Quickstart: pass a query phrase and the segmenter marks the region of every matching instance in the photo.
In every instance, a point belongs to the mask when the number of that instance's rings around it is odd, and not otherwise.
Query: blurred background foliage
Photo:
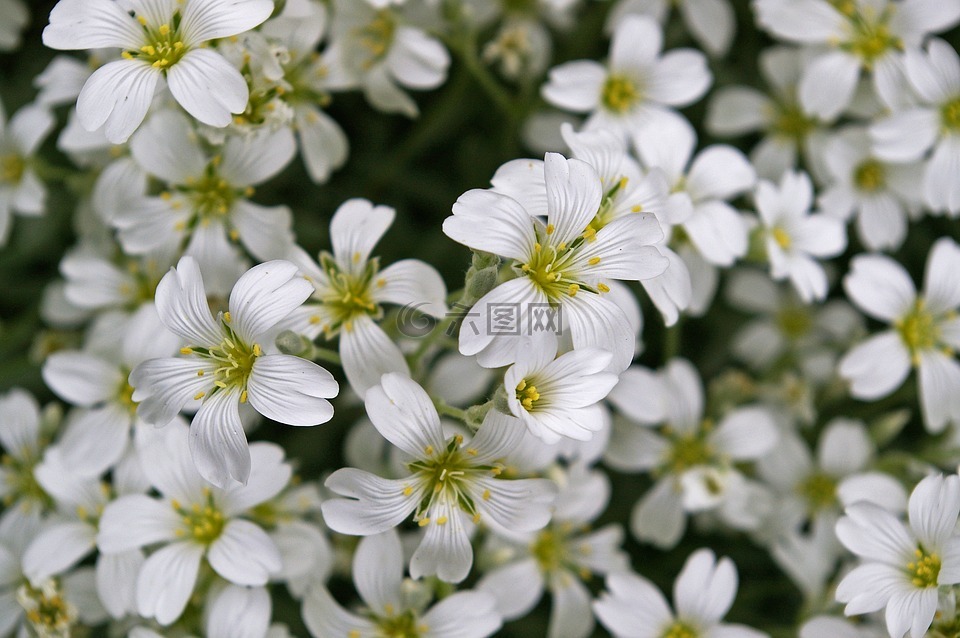
[[[337,206],[348,198],[361,197],[396,208],[397,220],[376,249],[384,265],[403,258],[421,258],[439,269],[451,292],[461,288],[470,252],[441,233],[441,224],[459,195],[469,189],[487,187],[495,169],[508,160],[533,155],[523,144],[521,132],[525,116],[547,107],[537,94],[542,78],[526,78],[517,84],[504,81],[477,62],[476,52],[453,51],[449,79],[439,90],[414,95],[422,111],[419,120],[383,114],[370,107],[359,93],[336,94],[328,109],[350,138],[350,158],[326,185],[317,186],[309,179],[298,158],[276,179],[258,188],[258,202],[292,207],[299,244],[312,253],[329,248],[328,224]],[[41,324],[39,307],[44,287],[58,276],[59,259],[75,241],[72,220],[82,181],[66,177],[73,171],[69,160],[56,149],[56,133],[46,141],[41,154],[52,170],[47,214],[38,218],[16,217],[9,245],[0,250],[0,392],[17,385],[31,391],[43,402],[55,400],[40,378],[41,353],[76,336],[52,333]],[[735,560],[742,584],[728,621],[748,623],[777,637],[794,635],[802,600],[800,594],[763,551],[744,536],[691,529],[678,547],[666,553],[626,538],[633,568],[669,593],[675,576],[692,550],[705,545]],[[745,318],[719,300],[704,319],[686,319],[669,334],[650,303],[635,285],[644,310],[646,347],[638,362],[658,368],[670,353],[692,358],[707,384],[730,365],[727,343]],[[343,465],[342,438],[363,411],[359,403],[340,400],[333,421],[318,428],[260,427],[252,437],[282,443],[304,478],[319,478]],[[33,81],[55,54],[41,44],[41,33],[55,0],[30,1],[32,20],[19,51],[0,53],[0,97],[8,115],[34,99]],[[757,70],[757,55],[773,42],[754,27],[748,0],[732,0],[739,18],[736,40],[726,59],[709,61],[717,86],[742,84],[765,88]],[[602,27],[611,2],[586,0],[573,31],[555,34],[553,65],[573,59],[606,57],[608,42]],[[948,235],[960,240],[958,222],[934,217],[912,227],[906,244],[895,256],[920,280],[928,249],[936,237]],[[650,486],[647,479],[609,471],[614,486],[611,504],[596,526],[615,521],[626,525],[635,500]],[[498,636],[545,636],[550,601],[546,597],[530,616],[506,625]],[[277,591],[275,619],[288,623],[295,636],[307,636],[296,602]],[[695,45],[674,11],[665,30],[666,48]],[[701,147],[719,141],[710,137],[701,127],[709,97],[682,112],[697,127]],[[845,257],[834,262],[836,279],[846,271],[846,259],[863,250],[854,237]],[[350,582],[335,579],[330,587],[342,602],[352,595]],[[956,47],[960,39],[960,28],[942,36]],[[749,137],[732,142],[747,151],[757,140]],[[493,79],[499,84],[499,95],[493,96],[483,85]],[[66,121],[66,108],[56,111],[61,126]],[[601,588],[601,579],[593,579],[594,591]]]

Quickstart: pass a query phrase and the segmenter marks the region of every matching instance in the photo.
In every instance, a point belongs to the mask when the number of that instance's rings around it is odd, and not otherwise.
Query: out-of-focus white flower
[[[925,426],[929,432],[940,432],[950,423],[960,424],[960,364],[953,353],[960,348],[960,283],[956,275],[960,270],[960,245],[948,238],[942,238],[935,243],[928,257],[923,295],[919,295],[910,276],[902,266],[891,258],[880,255],[861,255],[853,258],[851,271],[844,279],[844,289],[852,301],[869,316],[892,326],[852,349],[840,362],[839,374],[850,382],[851,395],[862,400],[875,400],[889,394],[901,386],[913,366],[918,370],[921,409]]]
[[[18,48],[21,42],[21,33],[30,21],[30,15],[26,5],[20,0],[0,0],[0,13],[4,18],[0,31],[0,51],[9,51]]]
[[[354,468],[344,468],[333,473],[325,483],[327,488],[344,497],[325,501],[322,506],[324,520],[333,530],[341,533],[368,536],[394,528],[413,514],[413,520],[427,530],[410,563],[410,575],[415,578],[436,574],[442,581],[459,582],[466,578],[474,561],[470,537],[475,525],[486,519],[508,530],[534,531],[547,525],[556,491],[553,482],[541,479],[508,480],[500,477],[504,467],[501,461],[518,443],[525,430],[518,420],[491,409],[473,439],[465,443],[462,435],[444,436],[436,410],[426,392],[414,382],[398,373],[383,375],[381,385],[369,389],[366,395],[366,407],[372,423],[384,437],[411,457],[407,465],[411,475],[392,481]]]
[[[158,0],[131,0],[122,4],[108,0],[61,0],[50,13],[50,23],[43,31],[43,42],[47,47],[63,50],[79,50],[99,48],[118,48],[123,51],[122,58],[102,66],[87,80],[77,102],[78,115],[83,126],[91,132],[101,128],[112,143],[124,143],[139,126],[151,105],[162,79],[176,100],[190,115],[209,126],[226,127],[232,120],[232,114],[242,112],[247,106],[248,87],[241,74],[218,53],[204,45],[208,41],[233,36],[258,26],[271,15],[275,4],[270,0]]]
[[[960,21],[960,0],[941,0],[935,4],[925,0],[853,0],[849,2],[837,3],[826,0],[754,0],[753,6],[760,25],[774,35],[794,43],[827,47],[826,51],[813,58],[805,68],[799,87],[799,99],[807,110],[829,120],[837,116],[851,103],[862,71],[871,71],[876,94],[890,106],[899,102],[898,56],[903,47],[918,47],[928,34],[946,30]]]
[[[677,7],[684,22],[691,35],[713,56],[722,57],[727,54],[736,32],[736,17],[730,0],[680,0],[672,4]],[[666,22],[672,3],[667,0],[620,0],[612,8],[607,20],[608,30],[612,30],[628,14],[644,14],[652,16],[662,24]]]
[[[39,216],[45,212],[47,189],[30,164],[31,158],[52,129],[55,123],[53,116],[47,108],[37,104],[28,105],[17,111],[8,122],[2,103],[0,103],[0,247],[6,244],[10,233],[14,213],[27,216]]]
[[[339,385],[327,371],[314,363],[294,356],[265,353],[272,343],[263,341],[281,320],[304,302],[313,288],[297,274],[297,266],[287,261],[272,261],[256,266],[241,277],[231,293],[228,312],[220,312],[216,320],[211,315],[197,263],[190,257],[185,257],[159,283],[155,302],[162,323],[189,345],[181,349],[182,358],[153,358],[138,365],[129,376],[139,416],[146,422],[159,426],[169,423],[189,401],[203,401],[191,424],[190,446],[198,471],[211,483],[224,488],[235,481],[245,484],[251,472],[249,452],[239,413],[239,404],[248,402],[263,416],[291,425],[315,425],[332,419],[333,408],[327,399],[336,396]]]
[[[903,64],[909,83],[919,98],[919,105],[895,113],[874,124],[870,131],[877,157],[890,162],[908,164],[924,158],[929,149],[934,149],[925,170],[923,184],[923,194],[926,202],[934,212],[947,212],[952,218],[960,214],[960,183],[955,179],[956,167],[960,161],[960,59],[952,46],[939,39],[931,39],[925,51],[913,48],[905,52]],[[949,2],[950,6],[960,3]]]
[[[618,572],[608,575],[606,581],[607,589],[592,606],[602,624],[618,638],[653,638],[665,636],[680,638],[698,638],[708,636],[722,636],[730,638],[761,638],[768,635],[746,626],[720,622],[732,604],[737,592],[737,571],[732,561],[725,557],[718,561],[710,549],[700,549],[689,556],[674,584],[674,613],[657,587],[647,579],[628,571]]]
[[[825,271],[815,258],[827,258],[839,255],[846,247],[845,226],[841,220],[822,214],[810,214],[810,208],[813,203],[813,186],[807,174],[802,172],[786,172],[778,185],[761,180],[755,195],[757,209],[764,233],[764,244],[771,269],[771,275],[776,281],[789,278],[801,299],[807,303],[824,299],[828,291],[828,281]]]
[[[608,128],[625,136],[647,127],[656,127],[663,118],[676,115],[671,108],[688,106],[704,95],[713,80],[702,53],[689,49],[677,49],[661,55],[663,36],[660,26],[651,17],[631,15],[626,17],[618,24],[611,43],[609,62],[605,65],[593,60],[581,60],[565,63],[550,70],[548,82],[542,88],[542,96],[551,104],[567,111],[590,114],[586,128]]]

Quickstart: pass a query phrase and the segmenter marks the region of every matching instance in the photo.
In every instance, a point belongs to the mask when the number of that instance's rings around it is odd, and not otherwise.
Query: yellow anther
[[[490,500],[491,494],[490,490],[486,488],[482,494],[482,499],[486,501]]]
[[[643,209],[642,205],[633,205],[635,206],[631,207],[631,212],[636,213],[641,213]]]
[[[430,518],[423,518],[418,521],[417,522],[418,526],[421,527],[427,526],[430,522]]]
[[[180,354],[184,355],[188,355],[193,354],[194,351],[189,347],[182,347],[180,350]]]
[[[473,523],[475,524],[479,524],[481,520],[481,516],[479,512],[475,513],[472,519]]]
[[[610,291],[610,290],[609,286],[603,283],[598,283],[597,286],[598,290],[602,293],[606,293]]]
[[[425,448],[425,453],[429,456],[434,454],[434,449],[432,445],[427,445]]]
[[[546,233],[549,235],[555,232],[555,226],[552,224],[548,224],[546,227]]]
[[[240,396],[240,402],[241,404],[246,403],[248,398],[248,394],[246,390],[242,390]]]
[[[224,322],[229,323],[230,323],[232,319],[231,316],[230,312],[224,312],[222,316]]]
[[[441,516],[436,520],[436,524],[439,525],[443,525],[447,523],[448,519],[446,516]]]
[[[143,16],[137,16],[137,20],[142,26],[146,26],[147,22],[145,17]]]
[[[203,398],[205,396],[205,392],[203,392],[201,391],[194,395],[194,400],[199,400]]]
[[[404,496],[409,496],[412,494],[413,490],[411,486],[406,486],[403,490],[403,492],[402,492]]]
[[[597,256],[596,256],[589,259],[588,262],[589,265],[594,266],[600,263],[601,262],[601,258]]]
[[[568,295],[572,297],[576,295],[580,288],[581,287],[577,284],[570,284],[567,291]]]
[[[788,250],[792,243],[790,236],[784,229],[777,227],[772,230],[772,235],[776,243],[784,250]]]
[[[475,448],[467,448],[466,451],[468,455],[473,456],[477,456],[479,451]]]

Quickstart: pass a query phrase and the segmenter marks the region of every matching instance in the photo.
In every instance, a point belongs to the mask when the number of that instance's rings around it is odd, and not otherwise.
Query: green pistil
[[[358,40],[362,46],[366,48],[372,57],[363,65],[368,68],[385,57],[394,39],[397,25],[394,17],[389,10],[385,9],[377,12],[376,16],[371,22],[357,30]]]
[[[661,638],[696,638],[700,635],[694,628],[687,624],[678,620],[671,624],[663,634]]]
[[[177,500],[172,501],[172,507],[180,516],[184,527],[177,530],[177,536],[186,536],[203,545],[209,545],[220,537],[226,524],[223,514],[215,504],[212,497],[212,492],[208,489],[204,489],[204,503],[194,503],[188,508],[183,506]]]
[[[941,108],[941,119],[943,127],[947,131],[953,133],[960,132],[960,97],[957,97],[943,105]]]
[[[834,478],[822,473],[815,473],[810,476],[802,483],[797,487],[800,494],[807,502],[810,510],[814,512],[829,508],[836,503],[836,498],[837,484]]]
[[[370,259],[363,270],[358,274],[343,270],[332,256],[327,253],[322,253],[320,259],[321,266],[327,276],[330,288],[322,297],[321,301],[332,319],[332,324],[322,326],[329,337],[342,328],[348,332],[352,330],[352,321],[361,316],[370,316],[378,319],[382,314],[382,310],[373,299],[373,287],[382,287],[387,282],[377,278],[379,263],[376,258]],[[321,318],[317,317],[314,321],[319,322]],[[356,254],[355,259],[359,260],[360,256]]]
[[[459,434],[449,440],[445,448],[441,450],[436,450],[430,445],[423,451],[427,458],[409,463],[408,467],[416,476],[419,482],[427,487],[414,515],[414,519],[421,527],[430,524],[444,525],[449,522],[445,516],[434,519],[427,517],[437,500],[448,503],[456,503],[460,509],[471,516],[476,524],[481,519],[475,503],[465,488],[471,479],[481,475],[489,475],[498,476],[503,469],[498,465],[475,465],[472,460],[479,452],[473,448],[462,448],[463,438]],[[410,495],[413,491],[413,485],[404,488],[404,495]],[[488,491],[482,494],[482,498],[486,500],[492,497]]]
[[[774,120],[773,131],[780,136],[787,138],[797,143],[801,143],[816,126],[816,120],[805,115],[798,105],[782,105]]]
[[[625,75],[613,74],[606,79],[601,92],[601,102],[606,109],[618,114],[623,114],[632,108],[640,100],[640,90],[634,81]]]
[[[790,339],[795,340],[800,338],[808,334],[813,326],[813,319],[808,311],[803,306],[789,306],[783,308],[777,313],[776,320],[778,327],[783,334]]]
[[[710,464],[714,459],[714,452],[706,440],[705,434],[712,426],[708,420],[699,432],[671,437],[672,446],[668,453],[666,464],[667,471],[676,474],[681,474],[689,468]]]
[[[23,175],[26,169],[26,164],[22,157],[16,154],[9,154],[5,155],[0,155],[0,183],[17,184],[21,181]]]
[[[854,182],[859,190],[870,193],[875,192],[883,188],[886,183],[886,171],[883,165],[877,160],[870,159],[865,161],[857,166],[854,171]]]
[[[914,365],[918,365],[920,353],[935,348],[940,338],[940,331],[934,316],[926,310],[922,299],[918,299],[911,310],[907,314],[894,324],[910,353]]]

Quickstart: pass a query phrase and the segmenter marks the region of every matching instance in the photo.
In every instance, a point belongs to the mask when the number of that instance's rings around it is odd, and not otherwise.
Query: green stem
[[[438,412],[441,416],[445,416],[456,419],[462,422],[467,423],[467,418],[466,411],[462,409],[451,406],[441,399],[434,398],[434,404]]]
[[[664,363],[680,355],[683,316],[681,316],[673,326],[666,328],[664,336],[663,355]]]
[[[342,361],[338,352],[329,349],[317,347],[315,346],[313,350],[309,354],[309,358],[317,362],[321,361],[340,366],[342,366]]]

